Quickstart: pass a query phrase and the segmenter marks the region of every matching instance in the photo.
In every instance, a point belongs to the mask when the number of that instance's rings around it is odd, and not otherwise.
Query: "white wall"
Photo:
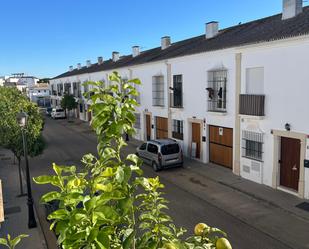
[[[271,132],[272,129],[279,130],[285,130],[284,126],[286,122],[291,124],[291,131],[305,134],[309,134],[309,110],[308,112],[309,100],[308,96],[309,90],[309,72],[308,68],[309,62],[309,44],[308,40],[298,39],[293,41],[276,42],[271,44],[249,48],[241,50],[242,54],[242,92],[245,93],[246,80],[246,68],[253,67],[264,67],[264,83],[265,105],[265,117],[261,120],[252,120],[244,119],[242,123],[242,129],[255,126],[256,130],[264,133],[264,141],[263,170],[262,183],[272,186],[273,161],[274,155],[273,150],[274,142],[274,138]],[[309,175],[307,171],[305,180],[309,185]],[[307,193],[309,193],[308,186],[307,187]]]

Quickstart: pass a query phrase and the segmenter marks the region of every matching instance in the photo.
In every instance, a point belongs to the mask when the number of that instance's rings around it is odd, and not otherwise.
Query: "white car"
[[[51,112],[51,117],[54,119],[60,118],[64,118],[66,117],[65,112],[62,108],[53,108]]]

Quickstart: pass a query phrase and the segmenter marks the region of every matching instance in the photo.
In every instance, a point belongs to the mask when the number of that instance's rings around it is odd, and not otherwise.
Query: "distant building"
[[[39,106],[42,107],[46,107],[50,106],[50,96],[51,94],[49,84],[45,83],[41,83],[30,87],[28,88],[27,95],[31,101],[35,103]]]

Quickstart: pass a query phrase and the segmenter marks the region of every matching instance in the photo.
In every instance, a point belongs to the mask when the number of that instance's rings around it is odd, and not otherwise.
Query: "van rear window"
[[[56,112],[64,112],[64,110],[62,109],[56,109]]]
[[[162,146],[161,148],[161,152],[163,155],[167,155],[179,153],[180,149],[178,144],[176,142],[175,144],[171,144]]]

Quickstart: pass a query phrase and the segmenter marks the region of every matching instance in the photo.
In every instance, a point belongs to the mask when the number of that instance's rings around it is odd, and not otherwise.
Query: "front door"
[[[300,162],[300,140],[298,139],[289,138],[285,137],[281,137],[281,157],[279,162],[280,164],[280,185],[298,191],[299,174]]]
[[[151,118],[149,114],[146,114],[146,139],[147,141],[151,139]]]
[[[192,143],[191,148],[192,150],[191,154],[192,156],[196,158],[200,159],[200,155],[201,141],[200,128],[200,124],[198,123],[192,123]],[[192,155],[192,154],[196,154],[194,155]],[[195,153],[194,151],[195,149]]]

